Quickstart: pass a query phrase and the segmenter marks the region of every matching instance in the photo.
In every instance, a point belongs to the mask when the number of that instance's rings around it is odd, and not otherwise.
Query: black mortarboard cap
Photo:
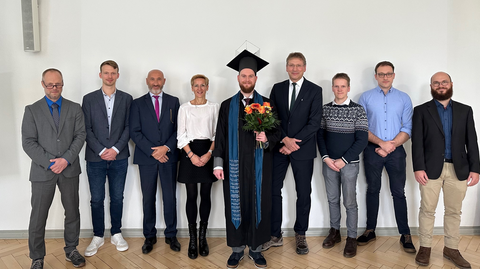
[[[240,72],[242,69],[247,68],[252,69],[255,73],[255,74],[267,65],[269,64],[269,63],[252,53],[245,49],[232,60],[227,64],[227,66],[235,70]]]

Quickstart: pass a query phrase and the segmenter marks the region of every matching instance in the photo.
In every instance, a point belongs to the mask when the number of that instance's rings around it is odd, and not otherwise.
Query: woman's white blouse
[[[219,110],[219,104],[211,102],[207,100],[207,103],[203,105],[193,105],[189,102],[182,104],[179,109],[178,115],[177,144],[178,148],[181,149],[195,139],[209,139],[214,142]]]

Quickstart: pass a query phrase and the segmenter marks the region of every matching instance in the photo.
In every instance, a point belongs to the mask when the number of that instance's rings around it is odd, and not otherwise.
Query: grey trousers
[[[343,192],[343,203],[346,209],[346,213],[347,217],[346,221],[347,229],[347,237],[357,238],[358,214],[358,210],[356,196],[356,186],[359,169],[359,163],[346,164],[339,172],[337,172],[328,167],[327,163],[323,163],[323,174],[325,182],[325,186],[329,205],[330,219],[330,224],[331,228],[340,229],[341,210],[340,205],[340,197]]]
[[[68,253],[75,249],[79,242],[80,224],[79,199],[79,177],[66,178],[61,174],[55,176],[52,180],[46,181],[31,181],[32,190],[31,203],[32,209],[30,217],[29,230],[29,237],[28,242],[31,260],[42,258],[46,255],[45,244],[45,228],[49,209],[52,203],[57,184],[61,194],[61,201],[65,211],[64,228],[65,252]]]
[[[232,247],[232,251],[237,253],[239,252],[243,252],[246,247],[247,246],[243,245],[239,247]],[[260,245],[255,249],[251,249],[249,246],[249,249],[253,252],[261,252],[262,250],[262,245]]]

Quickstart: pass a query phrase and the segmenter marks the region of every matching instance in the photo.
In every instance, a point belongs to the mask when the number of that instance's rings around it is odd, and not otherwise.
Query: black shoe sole
[[[369,244],[371,242],[376,240],[376,238],[377,237],[373,238],[365,242],[361,242],[357,240],[357,245],[359,246],[363,246]]]
[[[296,253],[299,255],[305,255],[309,253],[309,249],[308,248],[304,250],[302,250],[296,249]]]
[[[343,256],[346,258],[352,258],[356,256],[356,252],[355,254],[348,255],[344,253]]]
[[[406,253],[416,253],[416,249],[414,248],[405,248],[402,243],[403,242],[399,241],[400,244],[403,249]]]

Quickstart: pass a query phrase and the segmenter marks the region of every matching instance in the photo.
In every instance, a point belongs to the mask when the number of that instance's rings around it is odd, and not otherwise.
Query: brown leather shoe
[[[323,242],[322,247],[328,249],[332,248],[335,244],[340,242],[341,240],[340,230],[336,230],[335,228],[330,228],[328,236],[327,236]]]
[[[300,255],[308,254],[309,250],[308,245],[306,241],[306,237],[305,235],[301,235],[297,233],[295,233],[296,247],[296,253]]]
[[[347,237],[343,256],[347,258],[351,258],[355,256],[356,256],[357,250],[357,242],[356,238]]]
[[[428,266],[429,264],[430,257],[431,253],[431,247],[424,247],[420,246],[420,248],[415,258],[416,265],[417,264],[423,266]]]
[[[446,247],[444,247],[443,252],[443,256],[448,259],[452,261],[456,266],[462,269],[470,269],[471,267],[470,263],[463,258],[458,249],[453,249]]]

